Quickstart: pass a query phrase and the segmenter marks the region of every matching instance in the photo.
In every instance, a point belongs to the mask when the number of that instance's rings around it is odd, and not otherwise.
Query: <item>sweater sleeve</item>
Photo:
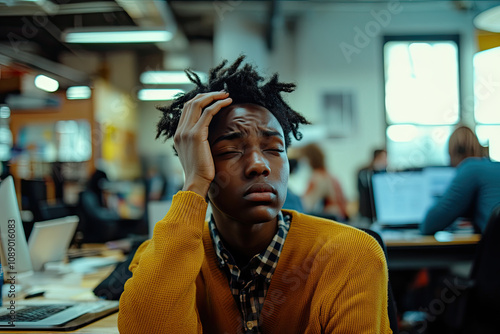
[[[152,239],[144,243],[138,250],[130,266],[133,276],[126,282],[123,293],[120,299],[120,306],[118,318],[118,326],[120,333],[201,333],[202,329],[196,306],[196,290],[195,281],[200,271],[204,256],[204,251],[202,241],[202,234],[207,206],[206,201],[200,196],[192,192],[180,192],[174,196],[170,209],[164,218],[156,224]]]
[[[356,241],[362,245],[357,256],[353,256],[349,272],[345,276],[343,285],[339,287],[340,291],[335,300],[326,299],[323,305],[328,305],[322,315],[325,324],[322,332],[344,334],[348,333],[363,334],[386,334],[391,333],[388,314],[388,272],[384,254],[379,244],[372,238],[363,237]]]
[[[464,161],[464,165],[460,166],[455,177],[443,196],[428,212],[423,222],[420,226],[421,233],[427,235],[431,235],[438,231],[442,230],[452,224],[458,218],[465,216],[469,211],[476,195],[476,176],[471,165]]]

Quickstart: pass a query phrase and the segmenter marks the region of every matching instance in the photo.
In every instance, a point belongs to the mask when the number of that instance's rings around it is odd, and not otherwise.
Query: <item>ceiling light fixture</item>
[[[59,87],[59,82],[56,80],[47,76],[43,75],[37,75],[34,80],[34,83],[36,87],[42,90],[49,92],[56,92]]]
[[[91,91],[90,87],[86,86],[71,86],[73,87],[69,87],[66,91],[66,97],[68,100],[85,99],[89,99],[91,96]]]
[[[500,6],[496,6],[484,11],[479,14],[473,19],[473,23],[476,28],[481,30],[493,32],[500,33]]]
[[[180,89],[143,89],[139,90],[138,95],[139,100],[144,101],[153,101],[172,100],[177,94],[184,93],[184,91]]]
[[[116,28],[112,29],[108,28],[92,29],[68,29],[63,34],[63,40],[68,43],[98,44],[105,43],[145,43],[166,42],[172,39],[173,36],[171,32],[164,29],[142,29],[134,27],[129,27],[127,28]]]
[[[184,71],[146,71],[141,74],[140,79],[141,83],[146,84],[192,84],[188,77]],[[194,71],[200,78],[202,82],[206,82],[208,77],[206,73],[200,72]]]

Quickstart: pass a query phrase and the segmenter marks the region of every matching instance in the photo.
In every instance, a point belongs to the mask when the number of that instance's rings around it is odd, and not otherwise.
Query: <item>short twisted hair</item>
[[[157,125],[156,139],[162,136],[166,139],[173,137],[177,129],[184,104],[200,93],[225,90],[233,100],[232,104],[252,103],[264,107],[274,115],[282,127],[285,137],[285,146],[289,146],[291,141],[290,132],[298,141],[303,137],[298,129],[300,124],[310,124],[301,114],[292,109],[283,99],[281,95],[282,92],[289,93],[294,91],[296,85],[292,83],[282,83],[278,81],[278,75],[274,74],[267,82],[263,83],[264,78],[259,75],[252,65],[246,64],[240,68],[245,56],[240,56],[234,63],[226,68],[227,59],[210,71],[207,85],[202,82],[198,75],[192,70],[185,70],[188,77],[197,87],[191,91],[177,96],[170,106],[161,106],[157,107],[163,114]]]

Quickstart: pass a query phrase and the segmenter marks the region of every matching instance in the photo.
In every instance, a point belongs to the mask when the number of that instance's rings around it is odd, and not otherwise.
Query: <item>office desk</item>
[[[118,334],[117,321],[118,313],[114,313],[74,331],[16,331],[13,333],[42,333],[47,334],[52,333],[54,334],[69,333],[106,334]],[[88,295],[93,296],[92,290],[105,278],[114,270],[114,266],[108,266],[90,274],[85,274],[81,283],[81,287],[89,290]],[[85,245],[82,254],[90,254],[90,256],[97,255],[92,252],[94,251],[98,252],[102,255],[107,256],[112,256],[117,258],[117,260],[122,260],[124,257],[122,251],[112,250],[107,250],[104,245],[96,244],[89,244]],[[74,250],[69,252],[75,254]]]
[[[449,267],[455,265],[467,265],[471,263],[474,258],[477,244],[482,236],[478,234],[466,235],[454,235],[452,240],[443,242],[435,239],[434,236],[425,236],[414,233],[401,233],[400,237],[396,234],[387,234],[381,231],[381,235],[387,247],[388,261],[388,265],[389,269],[409,269],[432,268],[438,268]]]
[[[117,323],[118,313],[113,314],[106,317],[74,331],[16,331],[12,333],[38,333],[51,334],[74,333],[99,334],[118,334],[119,332],[117,327]]]

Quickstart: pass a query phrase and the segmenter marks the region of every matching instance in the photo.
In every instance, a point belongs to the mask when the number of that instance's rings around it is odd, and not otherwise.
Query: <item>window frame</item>
[[[382,92],[383,114],[385,126],[384,138],[385,146],[389,149],[389,139],[387,133],[389,126],[394,125],[411,125],[423,129],[429,129],[441,127],[454,127],[461,123],[463,119],[462,101],[463,97],[463,83],[462,74],[463,76],[462,64],[461,47],[460,40],[461,36],[458,34],[420,34],[416,35],[408,34],[403,35],[386,35],[382,36],[381,53],[382,83]],[[389,119],[386,106],[386,85],[385,56],[385,44],[389,42],[452,42],[456,44],[457,50],[457,74],[458,80],[457,84],[458,104],[458,118],[456,122],[452,124],[422,124],[411,122],[397,122],[389,123]]]
[[[460,34],[419,34],[417,35],[386,35],[382,36],[382,40],[381,51],[382,55],[381,59],[382,63],[381,67],[383,80],[382,79],[383,100],[382,98],[385,127],[386,131],[389,125],[410,124],[417,126],[426,126],[430,127],[435,126],[442,126],[445,124],[438,124],[430,125],[410,123],[399,123],[389,124],[388,119],[385,98],[386,100],[386,85],[385,62],[385,56],[384,49],[386,43],[395,41],[406,42],[454,42],[457,46],[458,86],[458,121],[454,124],[447,124],[450,125],[455,125],[460,124],[463,118],[463,111],[461,107],[462,103],[463,90],[462,83],[462,64],[461,59]],[[385,139],[387,141],[387,135]]]

